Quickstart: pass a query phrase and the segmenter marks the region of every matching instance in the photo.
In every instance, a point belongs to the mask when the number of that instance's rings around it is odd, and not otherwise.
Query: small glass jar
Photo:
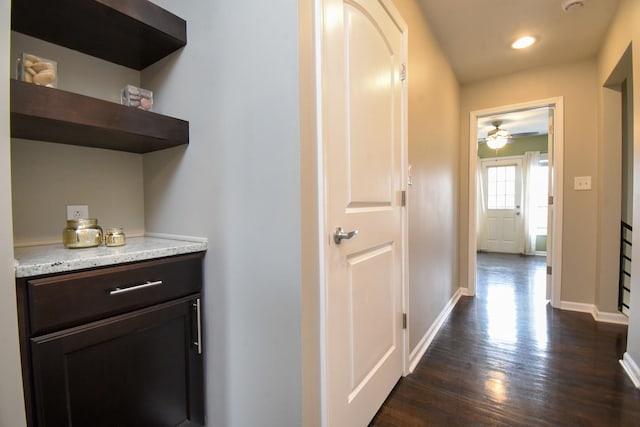
[[[105,245],[111,247],[121,246],[125,245],[126,241],[126,237],[124,233],[122,228],[117,227],[107,229],[105,236]]]
[[[62,239],[65,247],[70,248],[85,248],[98,246],[102,243],[103,231],[101,227],[97,224],[98,220],[96,219],[73,219],[71,220],[67,220],[67,226],[63,231]]]
[[[25,82],[48,87],[57,87],[58,76],[57,67],[57,62],[55,61],[31,54],[27,53],[22,53],[17,64],[17,79]]]

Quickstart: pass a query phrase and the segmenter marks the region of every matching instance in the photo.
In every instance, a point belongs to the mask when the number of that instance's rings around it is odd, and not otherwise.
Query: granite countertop
[[[24,247],[18,247],[14,249],[16,277],[25,277],[64,272],[96,267],[106,266],[203,251],[207,251],[207,243],[202,241],[194,241],[176,240],[153,237],[136,237],[127,239],[126,245],[118,247],[107,247],[102,245],[94,248],[68,249],[61,244]]]

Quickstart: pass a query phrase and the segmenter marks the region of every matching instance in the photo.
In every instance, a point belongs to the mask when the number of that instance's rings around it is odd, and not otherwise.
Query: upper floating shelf
[[[12,137],[115,150],[137,153],[146,153],[189,143],[189,122],[167,116],[89,97],[53,88],[49,88],[11,79],[11,133]]]
[[[11,11],[11,26],[12,30],[63,46],[121,65],[138,70],[143,69],[187,44],[186,21],[150,2],[145,0],[12,0]]]

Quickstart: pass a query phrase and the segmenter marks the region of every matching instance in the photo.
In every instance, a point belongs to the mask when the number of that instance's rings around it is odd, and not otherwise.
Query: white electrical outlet
[[[581,176],[579,177],[574,177],[574,190],[583,191],[587,190],[591,190],[591,176]]]
[[[76,219],[84,219],[89,218],[89,214],[88,205],[67,205],[67,220]]]

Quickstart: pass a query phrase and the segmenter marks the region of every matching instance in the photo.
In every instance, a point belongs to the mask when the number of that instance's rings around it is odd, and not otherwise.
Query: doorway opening
[[[471,112],[470,118],[469,185],[469,212],[468,293],[475,296],[478,261],[478,251],[496,253],[538,256],[545,256],[546,283],[545,298],[551,301],[552,306],[559,307],[561,298],[561,267],[562,193],[563,99],[561,97]],[[498,149],[491,140],[492,135],[500,135],[509,141]],[[483,265],[490,258],[483,257]]]
[[[603,124],[604,132],[602,153],[599,157],[602,185],[607,191],[608,199],[599,206],[599,218],[600,263],[599,292],[601,305],[612,307],[615,298],[617,298],[617,311],[628,318],[631,308],[631,279],[633,216],[633,133],[633,96],[632,49],[630,44],[602,88],[603,112]],[[607,284],[618,278],[618,288],[616,294]]]

